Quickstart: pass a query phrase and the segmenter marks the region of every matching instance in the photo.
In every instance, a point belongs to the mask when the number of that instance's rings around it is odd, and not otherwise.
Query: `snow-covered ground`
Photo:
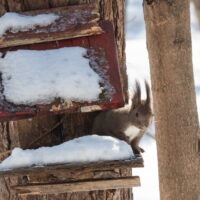
[[[39,166],[43,166],[49,164],[74,163],[103,161],[116,160],[121,160],[133,158],[134,156],[131,146],[124,141],[108,136],[89,135],[91,136],[85,136],[81,137],[68,141],[56,146],[50,147],[41,147],[37,149],[31,149],[23,150],[20,148],[14,148],[10,156],[3,161],[0,165],[0,170],[5,170],[23,167]]]
[[[150,80],[148,57],[146,46],[145,29],[143,15],[142,0],[128,0],[127,15],[127,41],[126,45],[127,61],[127,70],[129,78],[129,87],[131,91],[134,85],[134,81],[136,78],[142,81],[146,78],[149,82]],[[141,142],[141,147],[145,149],[145,153],[143,154],[144,162],[145,167],[141,169],[133,169],[133,175],[139,175],[141,179],[141,187],[133,189],[134,193],[134,200],[159,200],[159,191],[158,176],[156,143],[155,140],[148,136],[145,136]],[[200,61],[199,57],[200,47],[200,31],[195,14],[193,5],[191,5],[191,26],[192,30],[193,52],[193,64],[194,70],[196,91],[197,97],[198,110],[200,114]],[[154,127],[152,127],[150,131],[153,136],[154,134]]]

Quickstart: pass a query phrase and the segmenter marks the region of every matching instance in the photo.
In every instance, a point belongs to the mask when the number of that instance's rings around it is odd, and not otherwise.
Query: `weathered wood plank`
[[[92,163],[80,163],[72,164],[74,163],[54,165],[49,165],[42,167],[41,167],[21,168],[5,171],[0,171],[0,177],[3,176],[11,176],[16,175],[20,176],[21,175],[40,174],[51,173],[61,171],[59,172],[66,171],[71,173],[73,172],[75,173],[80,171],[82,173],[93,170],[105,170],[119,168],[119,169],[144,167],[143,166],[143,161],[142,157],[138,154],[136,154],[136,158],[133,158],[129,160],[109,161],[100,162]]]
[[[80,192],[87,191],[104,190],[115,189],[128,188],[140,186],[140,181],[139,177],[123,177],[125,178],[110,179],[90,180],[83,181],[79,181],[68,183],[48,184],[43,184],[23,185],[11,186],[12,191],[17,193],[22,196],[31,195],[31,194],[35,195],[52,194],[56,194],[68,192]]]
[[[102,29],[100,27],[97,22],[99,19],[99,15],[98,11],[95,6],[91,5],[80,5],[78,6],[71,6],[51,9],[41,10],[37,10],[26,12],[20,13],[26,15],[34,15],[41,14],[54,13],[60,16],[55,22],[48,26],[42,27],[37,26],[35,29],[22,32],[12,33],[11,31],[7,31],[4,35],[0,37],[0,48],[29,44],[47,42],[51,41],[67,39],[80,37],[94,35],[102,33]]]

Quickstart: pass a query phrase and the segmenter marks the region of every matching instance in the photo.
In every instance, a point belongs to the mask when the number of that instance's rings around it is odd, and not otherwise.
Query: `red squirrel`
[[[144,150],[138,146],[141,139],[152,122],[153,115],[151,106],[151,102],[150,89],[149,84],[145,81],[146,96],[146,100],[141,100],[141,89],[140,84],[136,80],[136,89],[134,94],[131,100],[131,105],[128,105],[122,108],[107,111],[103,111],[95,118],[93,126],[93,134],[103,135],[107,135],[112,136],[125,141],[130,144],[135,153],[144,152]]]

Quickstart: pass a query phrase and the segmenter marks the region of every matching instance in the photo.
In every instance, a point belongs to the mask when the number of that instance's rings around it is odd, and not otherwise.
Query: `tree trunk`
[[[58,116],[38,116],[32,119],[16,121],[6,122],[0,124],[0,160],[2,160],[9,155],[10,151],[16,146],[24,148],[36,148],[42,146],[52,146],[82,135],[90,133],[93,120],[97,113],[79,114],[69,114]],[[76,5],[86,3],[96,3],[100,11],[101,19],[112,20],[114,25],[116,39],[117,43],[118,53],[121,75],[121,80],[123,85],[124,95],[127,102],[127,81],[125,61],[125,43],[124,20],[124,0],[107,1],[105,0],[45,0],[41,1],[35,0],[0,0],[0,15],[2,15],[8,11],[13,12],[56,7],[68,5]],[[107,200],[122,199],[131,200],[132,198],[131,189],[123,189],[119,190],[100,191],[90,192],[72,193],[57,195],[31,196],[22,199],[33,200],[68,200],[66,199],[75,200],[93,200],[100,199]],[[19,177],[13,177],[12,179],[6,178],[0,178],[0,200],[20,200],[21,198],[13,195],[10,191],[10,184],[23,182],[24,180]],[[118,177],[131,175],[131,169],[121,170],[116,172]],[[40,141],[36,139],[40,137]],[[45,137],[41,136],[45,134]]]
[[[199,126],[197,111],[192,64],[191,39],[190,27],[189,0],[144,0],[144,12],[146,24],[147,36],[147,46],[149,55],[151,72],[152,88],[154,103],[156,127],[156,135],[158,151],[159,172],[161,200],[196,200],[200,198],[199,189],[199,156],[197,148],[198,142],[197,134]]]
[[[199,24],[200,27],[200,0],[193,0],[194,6],[195,6],[196,14]]]

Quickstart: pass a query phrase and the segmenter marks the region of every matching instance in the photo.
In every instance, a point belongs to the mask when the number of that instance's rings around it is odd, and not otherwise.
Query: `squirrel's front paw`
[[[134,151],[136,154],[143,153],[146,151],[142,148],[138,146],[136,147],[134,147]]]

